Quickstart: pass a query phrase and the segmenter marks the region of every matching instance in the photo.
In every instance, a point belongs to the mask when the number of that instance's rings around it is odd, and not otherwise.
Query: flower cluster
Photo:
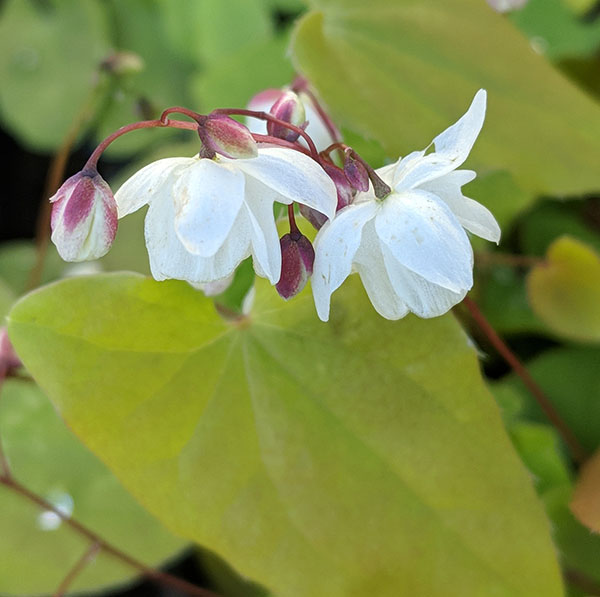
[[[53,198],[52,238],[64,259],[73,261],[96,258],[106,253],[115,236],[117,220],[147,205],[145,236],[152,275],[156,280],[181,279],[195,285],[224,286],[242,260],[251,256],[256,274],[269,280],[285,300],[300,292],[310,277],[318,316],[328,321],[331,295],[353,271],[359,274],[374,308],[387,319],[398,319],[411,312],[425,318],[441,315],[461,300],[472,286],[473,253],[466,231],[498,243],[501,231],[488,209],[462,194],[462,186],[476,177],[473,171],[456,169],[464,163],[482,127],[486,108],[486,92],[480,89],[464,117],[434,139],[430,146],[374,171],[353,149],[343,144],[334,125],[303,80],[290,89],[268,90],[253,99],[247,110],[218,110],[206,116],[179,107],[166,110],[159,120],[136,123],[113,134],[95,151],[83,171],[67,181]],[[153,126],[170,126],[197,130],[202,145],[197,156],[162,159],[146,166],[125,182],[114,196],[97,172],[96,162],[107,145],[126,131]],[[274,212],[275,203],[288,205],[289,232],[279,238]],[[318,231],[313,244],[297,228],[294,205]],[[247,127],[231,118],[235,114],[260,122]],[[168,118],[174,111],[192,117],[193,123]]]

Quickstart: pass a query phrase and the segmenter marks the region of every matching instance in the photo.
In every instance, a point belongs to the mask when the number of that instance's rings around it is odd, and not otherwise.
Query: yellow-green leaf
[[[317,319],[310,294],[305,293],[286,304],[267,283],[257,284],[256,304],[249,316],[234,322],[222,321],[210,301],[181,281],[158,282],[128,273],[65,280],[30,295],[13,307],[8,325],[11,337],[22,358],[75,432],[109,465],[134,496],[176,532],[202,544],[227,560],[233,567],[281,597],[417,597],[447,597],[449,587],[460,587],[460,596],[559,597],[563,592],[547,523],[528,476],[510,445],[494,402],[482,382],[473,345],[451,315],[427,321],[411,317],[393,323],[376,315],[355,276],[334,296],[332,320],[326,325]]]
[[[489,95],[488,113],[483,131],[474,149],[471,163],[495,169],[507,169],[528,193],[576,193],[600,189],[600,109],[596,103],[533,50],[528,40],[502,15],[495,12],[481,0],[313,0],[309,3],[314,10],[301,20],[295,36],[293,54],[297,68],[313,82],[340,123],[381,142],[388,155],[396,157],[427,146],[432,139],[464,113],[478,88],[487,88]]]
[[[553,243],[548,250],[545,262],[536,266],[530,271],[527,282],[530,301],[533,309],[549,328],[557,334],[569,339],[585,342],[600,342],[600,256],[586,245],[570,237],[564,236]]]

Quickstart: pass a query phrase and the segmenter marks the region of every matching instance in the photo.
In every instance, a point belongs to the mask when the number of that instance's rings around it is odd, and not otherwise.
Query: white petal
[[[188,251],[202,257],[210,257],[218,251],[231,231],[244,199],[244,174],[228,163],[221,164],[209,159],[200,159],[182,172],[173,187],[173,195],[176,213],[175,220],[175,229],[180,239]]]
[[[363,226],[374,217],[379,206],[375,200],[357,205],[353,203],[339,211],[334,220],[327,221],[319,231],[314,241],[315,259],[311,284],[317,312],[321,320],[327,321],[329,317],[330,301],[331,294],[339,287],[351,272],[353,260],[361,242]]]
[[[118,217],[121,218],[137,210],[153,200],[164,201],[171,197],[172,187],[180,171],[194,163],[198,158],[183,158],[179,157],[162,159],[149,164],[130,177],[120,188],[115,195],[115,199],[118,209]]]
[[[486,103],[487,95],[485,90],[480,89],[476,94],[468,110],[457,122],[435,138],[433,142],[435,146],[436,154],[441,154],[453,162],[455,168],[460,166],[467,158],[483,125],[486,111]]]
[[[396,259],[406,267],[429,281],[456,292],[472,285],[473,252],[465,232],[448,207],[434,195],[420,190],[412,190],[397,194],[393,194],[383,201],[383,207],[377,215],[375,222],[376,231],[381,241],[387,245]]]
[[[455,292],[430,282],[401,265],[393,255],[387,246],[382,241],[381,248],[386,269],[393,287],[401,300],[405,302],[409,309],[420,317],[427,318],[436,317],[445,313],[453,306],[463,299],[470,287],[461,289]]]
[[[490,241],[498,243],[501,235],[501,230],[492,213],[485,207],[472,199],[466,197],[462,194],[461,186],[474,178],[474,172],[459,170],[448,174],[438,179],[429,182],[419,187],[438,196],[447,204],[462,226],[474,234]]]
[[[258,276],[267,278],[273,286],[278,282],[281,274],[281,250],[279,238],[273,212],[273,201],[250,192],[245,205],[249,220],[254,268]],[[250,179],[247,184],[252,185]]]
[[[241,159],[235,161],[236,166],[249,176],[254,178],[270,189],[272,200],[287,204],[297,202],[317,210],[332,220],[337,206],[337,191],[334,183],[320,166],[311,158],[295,150],[269,147],[259,149],[259,157],[251,159]]]
[[[154,278],[158,280],[173,279],[185,280],[193,284],[212,282],[230,275],[244,258],[250,256],[250,228],[246,211],[241,210],[229,236],[215,255],[208,258],[201,257],[188,252],[177,235],[175,229],[175,212],[173,201],[153,201],[146,216],[145,225],[145,233],[147,249],[149,254],[151,271]]]
[[[358,272],[371,302],[378,313],[387,319],[392,320],[400,319],[408,313],[409,309],[396,292],[391,283],[385,266],[381,249],[375,230],[374,221],[370,220],[363,228],[361,244],[354,258],[355,268]]]

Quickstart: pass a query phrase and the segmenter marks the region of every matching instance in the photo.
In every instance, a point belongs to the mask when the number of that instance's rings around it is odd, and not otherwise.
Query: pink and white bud
[[[11,343],[5,327],[1,327],[0,330],[0,381],[4,380],[7,377],[15,370],[21,367],[22,364]]]
[[[297,95],[305,110],[306,132],[312,139],[316,147],[320,152],[333,143],[338,141],[342,138],[339,132],[335,127],[329,118],[329,122],[325,122],[318,108],[314,103],[310,95],[300,90]],[[275,103],[287,93],[287,88],[281,89],[269,88],[259,93],[252,98],[248,104],[248,108],[255,111],[262,111],[269,112]],[[247,123],[249,128],[253,133],[262,134],[267,134],[267,126],[264,121],[254,118],[248,118]],[[301,137],[298,142],[305,147],[307,147],[306,143]],[[331,127],[336,135],[332,135]]]
[[[52,239],[64,261],[76,262],[97,259],[106,254],[114,241],[118,225],[117,206],[110,187],[95,170],[84,170],[67,179],[50,200],[53,204],[51,217]]]
[[[219,114],[210,114],[200,122],[198,131],[201,140],[205,148],[210,153],[216,153],[232,159],[238,158],[241,159],[257,157],[258,153],[257,144],[248,128],[237,121],[225,115]]]
[[[356,190],[366,192],[369,190],[369,176],[367,170],[362,162],[355,157],[353,152],[349,147],[345,151],[344,165],[343,166],[344,173],[348,181]]]
[[[336,212],[353,202],[355,191],[348,180],[343,170],[334,165],[324,161],[321,165],[326,172],[335,184],[337,193],[337,203]],[[328,218],[323,214],[304,205],[300,204],[299,209],[301,214],[318,230],[324,225]]]
[[[299,231],[286,234],[280,239],[282,258],[281,278],[276,285],[276,289],[280,296],[287,300],[298,294],[305,286],[312,273],[315,256],[315,252],[309,239],[302,235]]]
[[[275,102],[270,109],[270,113],[277,118],[298,127],[303,128],[307,125],[304,105],[296,93],[292,91],[285,91]],[[291,142],[295,142],[300,137],[298,133],[282,125],[267,121],[267,131],[269,135]]]

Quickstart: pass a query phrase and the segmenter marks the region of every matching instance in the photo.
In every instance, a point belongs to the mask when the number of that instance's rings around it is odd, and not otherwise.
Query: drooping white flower
[[[462,300],[472,285],[473,252],[465,229],[487,240],[499,242],[500,229],[492,214],[479,203],[462,195],[461,187],[475,177],[475,172],[457,169],[466,159],[483,125],[486,106],[486,92],[480,89],[467,112],[458,122],[432,140],[436,150],[428,155],[425,150],[412,153],[394,164],[381,168],[376,172],[393,191],[381,200],[376,198],[372,188],[368,192],[358,193],[353,203],[338,212],[335,219],[322,226],[315,240],[315,259],[312,282],[313,293],[318,314],[326,322],[329,317],[331,295],[353,270],[358,272],[374,308],[387,319],[398,319],[410,312],[426,318],[441,315]]]
[[[243,259],[252,255],[256,273],[276,285],[281,273],[281,249],[273,213],[273,202],[288,204],[298,201],[333,218],[337,202],[335,185],[320,166],[306,155],[288,148],[259,148],[256,158],[234,160],[219,156],[213,159],[201,158],[167,158],[149,164],[126,181],[115,195],[119,219],[149,203],[145,224],[145,235],[152,275],[156,280],[179,279],[195,284],[211,282],[225,278],[231,274]]]

